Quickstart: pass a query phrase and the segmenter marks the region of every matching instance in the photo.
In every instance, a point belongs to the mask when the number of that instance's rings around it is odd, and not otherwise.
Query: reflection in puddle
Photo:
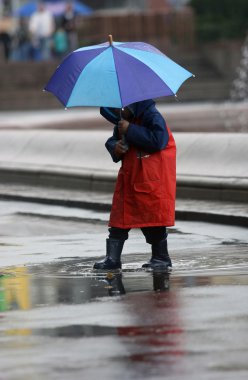
[[[113,297],[120,303],[129,323],[114,326],[91,324],[76,324],[63,326],[43,327],[28,329],[5,329],[5,336],[22,336],[27,335],[58,338],[71,338],[108,337],[112,336],[119,339],[120,343],[124,346],[126,351],[125,360],[131,363],[166,363],[173,362],[173,358],[184,354],[181,348],[181,336],[183,332],[178,314],[180,309],[177,297],[177,292],[169,290],[169,274],[164,272],[146,273],[136,275],[108,272],[99,276],[70,278],[66,277],[55,278],[49,277],[45,278],[33,277],[30,283],[32,290],[25,295],[30,294],[30,305],[34,308],[41,307],[41,317],[42,315],[42,306],[49,306],[61,304],[80,304],[93,301],[97,305],[102,296],[105,300],[105,308],[110,306],[107,300]],[[132,292],[131,286],[133,280],[140,283],[140,291]],[[125,358],[119,358],[122,362]],[[24,294],[26,289],[22,288]]]
[[[64,372],[66,377],[59,377],[67,380],[76,374],[76,378],[106,378],[110,380],[118,378],[134,379],[132,378],[153,379],[185,375],[185,366],[189,371],[185,378],[198,378],[199,367],[204,368],[208,360],[215,361],[218,354],[214,347],[218,344],[219,352],[224,352],[227,346],[229,351],[231,346],[226,344],[230,336],[230,323],[235,323],[235,333],[237,333],[237,324],[241,326],[238,342],[242,342],[246,328],[246,319],[242,320],[246,314],[242,294],[246,294],[248,275],[188,275],[181,276],[164,272],[152,273],[141,271],[132,271],[96,273],[86,271],[76,275],[68,272],[62,275],[59,266],[40,265],[40,266],[13,268],[1,271],[0,284],[1,326],[0,330],[3,370],[11,379],[44,378],[51,376],[56,379]],[[234,292],[232,302],[235,306],[230,309],[230,284]],[[73,259],[70,264],[71,269],[78,261]],[[197,355],[197,360],[192,360],[192,355]],[[196,375],[191,377],[191,367]],[[232,313],[234,309],[237,314],[235,318]]]
[[[16,267],[9,270],[5,270],[0,276],[0,311],[13,310],[19,309],[26,310],[30,309],[30,275],[25,267]]]
[[[98,300],[104,297],[124,296],[128,293],[154,292],[163,292],[177,288],[216,285],[248,285],[248,275],[195,275],[181,276],[171,275],[166,272],[156,272],[150,273],[142,271],[132,271],[96,273],[86,271],[86,272],[79,275],[62,275],[58,272],[53,274],[48,263],[47,268],[45,265],[32,267],[12,267],[11,269],[2,271],[0,277],[0,311],[19,310],[26,310],[39,307],[56,305],[61,304],[76,305]]]
[[[32,274],[32,268],[24,267],[14,267],[8,270],[4,270],[0,277],[0,311],[19,310],[26,310],[39,307],[61,304],[80,304],[88,302],[94,299],[109,296],[121,296],[126,294],[126,284],[129,292],[133,291],[131,288],[133,283],[138,283],[138,289],[134,288],[135,291],[145,291],[154,289],[156,292],[169,290],[169,274],[161,272],[153,273],[129,273],[109,272],[89,275],[89,273],[79,276],[64,276],[40,275]]]

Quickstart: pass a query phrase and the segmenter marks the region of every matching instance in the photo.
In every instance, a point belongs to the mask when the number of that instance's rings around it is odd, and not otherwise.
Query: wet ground
[[[82,379],[86,378],[99,379],[248,379],[248,297],[248,234],[245,228],[195,222],[178,222],[175,228],[169,230],[169,248],[173,263],[172,274],[143,272],[139,267],[150,255],[149,248],[139,230],[132,230],[124,248],[122,273],[96,273],[91,270],[94,261],[104,256],[108,214],[76,209],[15,202],[0,202],[0,341],[1,353],[0,357],[1,373],[0,378],[5,380]]]

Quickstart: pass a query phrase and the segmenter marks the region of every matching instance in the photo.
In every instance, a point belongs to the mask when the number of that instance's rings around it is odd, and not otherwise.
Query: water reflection
[[[124,295],[126,292],[123,284],[122,277],[122,273],[117,273],[115,274],[111,272],[108,272],[106,275],[105,279],[103,280],[107,285],[108,292],[109,296]]]
[[[170,284],[169,282],[170,278],[170,273],[161,271],[163,272],[154,272],[152,273],[153,279],[153,287],[154,291],[159,292],[163,292],[169,290]]]
[[[179,276],[163,272],[148,273],[144,272],[109,272],[96,275],[88,272],[75,275],[56,273],[44,266],[42,274],[37,267],[13,268],[1,276],[1,305],[2,315],[0,336],[5,361],[12,356],[21,358],[18,364],[9,361],[8,371],[16,370],[19,378],[29,378],[20,372],[27,369],[38,378],[45,378],[42,371],[45,367],[49,373],[55,368],[66,369],[67,362],[74,369],[75,364],[86,377],[114,379],[123,375],[128,379],[138,378],[142,379],[172,377],[185,373],[185,367],[191,368],[193,353],[199,349],[201,354],[206,347],[201,348],[208,336],[212,326],[216,335],[217,329],[212,317],[216,315],[216,309],[221,308],[230,298],[230,287],[226,285],[248,285],[248,275],[197,275]],[[245,314],[242,308],[238,314],[238,324]],[[202,356],[200,354],[192,367],[196,368]],[[36,358],[42,359],[40,366],[35,362]],[[207,295],[207,302],[201,299],[203,294]],[[46,355],[47,350],[52,359],[48,361]],[[226,317],[220,312],[221,320]],[[66,364],[60,359],[66,357]],[[235,298],[240,289],[236,288]],[[211,347],[211,339],[206,346]],[[22,312],[16,311],[17,306]]]
[[[0,272],[0,311],[23,310],[27,310],[40,307],[62,304],[67,305],[75,305],[84,304],[105,297],[124,297],[129,293],[156,292],[167,292],[171,289],[179,289],[187,287],[234,284],[248,284],[248,276],[243,276],[227,275],[223,276],[215,275],[196,275],[178,276],[163,272],[157,272],[149,273],[142,271],[133,272],[129,271],[117,272],[109,272],[96,274],[87,272],[76,275],[53,273],[49,271],[49,265],[43,266],[43,273],[36,267],[13,267],[8,270],[5,269]]]
[[[123,283],[123,275],[120,271],[119,273],[107,272],[105,276],[101,281],[105,283],[106,284],[105,288],[107,288],[109,296],[114,296],[127,294]],[[150,277],[152,277],[153,283],[153,290],[157,292],[161,292],[169,290],[169,278],[170,274],[166,271],[158,271],[150,273]]]
[[[26,310],[30,309],[30,275],[25,267],[15,267],[10,270],[5,270],[1,273],[0,278],[0,311],[15,310],[17,309]]]
[[[60,326],[44,327],[44,320],[40,326],[27,330],[26,334],[38,337],[69,338],[79,339],[91,337],[104,337],[108,340],[110,336],[125,354],[115,358],[116,362],[122,367],[135,375],[137,363],[140,367],[139,374],[143,373],[145,378],[147,368],[163,375],[164,368],[172,368],[184,354],[182,346],[183,329],[180,316],[180,303],[177,290],[170,290],[170,274],[166,272],[142,273],[134,274],[106,272],[94,277],[45,277],[39,278],[29,275],[29,291],[22,286],[23,298],[29,296],[29,307],[40,307],[40,320],[42,321],[43,306],[47,306],[61,303],[66,304],[82,304],[87,302],[94,301],[95,312],[102,303],[98,303],[99,297],[105,297],[104,304],[106,308],[111,308],[115,314],[115,325],[101,324],[103,325],[85,323]],[[5,336],[24,335],[24,330],[20,329],[5,330]],[[132,291],[132,282],[138,282],[140,291]],[[4,286],[6,291],[11,283],[7,281],[7,274]],[[19,279],[16,284],[23,284]],[[109,301],[114,297],[116,302]],[[84,355],[84,350],[82,346],[82,355]],[[23,304],[19,303],[20,309]]]
[[[168,274],[160,273],[153,276],[153,283],[155,292],[129,293],[123,300],[124,307],[129,316],[132,316],[132,323],[127,326],[120,326],[118,329],[118,334],[122,341],[128,354],[126,357],[126,366],[133,372],[133,376],[138,375],[142,378],[161,376],[167,376],[171,373],[179,370],[184,356],[184,332],[183,319],[181,315],[181,301],[180,292],[176,289],[169,289]]]
[[[131,273],[113,272],[108,272],[95,275],[86,274],[81,276],[62,276],[40,275],[36,276],[36,273],[31,273],[36,269],[25,267],[12,267],[11,269],[3,271],[0,276],[0,311],[21,310],[26,310],[34,308],[54,305],[59,304],[80,304],[104,297],[123,296],[128,292],[156,291],[157,292],[169,290],[169,274],[165,272],[145,273]]]

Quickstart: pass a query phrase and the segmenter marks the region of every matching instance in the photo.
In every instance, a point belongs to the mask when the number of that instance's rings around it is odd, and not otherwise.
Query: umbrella
[[[45,6],[54,16],[58,16],[64,13],[65,11],[66,6],[68,2],[59,0],[49,0],[47,1],[43,1],[43,2]],[[20,17],[28,17],[30,16],[37,10],[38,6],[38,2],[36,1],[29,1],[23,5],[14,12],[14,15]],[[78,1],[72,1],[71,3],[73,4],[73,8],[76,14],[83,15],[88,15],[92,13],[92,9],[89,7]]]
[[[86,106],[97,106],[121,108],[129,104],[143,100],[165,96],[176,95],[179,88],[184,81],[193,75],[165,55],[153,46],[149,44],[141,42],[113,42],[111,34],[108,42],[97,45],[79,48],[67,56],[58,67],[45,87],[45,90],[54,94],[65,107]]]

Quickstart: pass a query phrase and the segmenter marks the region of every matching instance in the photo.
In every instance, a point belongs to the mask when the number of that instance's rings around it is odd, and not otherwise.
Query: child
[[[121,112],[122,119],[120,120],[120,110],[111,108],[101,108],[100,112],[107,120],[115,124],[113,136],[107,140],[105,145],[111,155],[114,162],[123,161],[118,176],[114,194],[109,224],[109,237],[107,241],[107,250],[105,259],[94,264],[94,269],[108,270],[121,268],[121,255],[124,243],[128,238],[128,234],[131,228],[140,228],[148,243],[152,245],[152,256],[148,263],[143,264],[142,268],[155,269],[170,269],[172,265],[167,248],[167,234],[166,227],[174,225],[175,213],[176,167],[176,148],[174,139],[162,116],[156,108],[154,100],[146,100],[126,106]],[[123,140],[124,135],[127,145]]]

